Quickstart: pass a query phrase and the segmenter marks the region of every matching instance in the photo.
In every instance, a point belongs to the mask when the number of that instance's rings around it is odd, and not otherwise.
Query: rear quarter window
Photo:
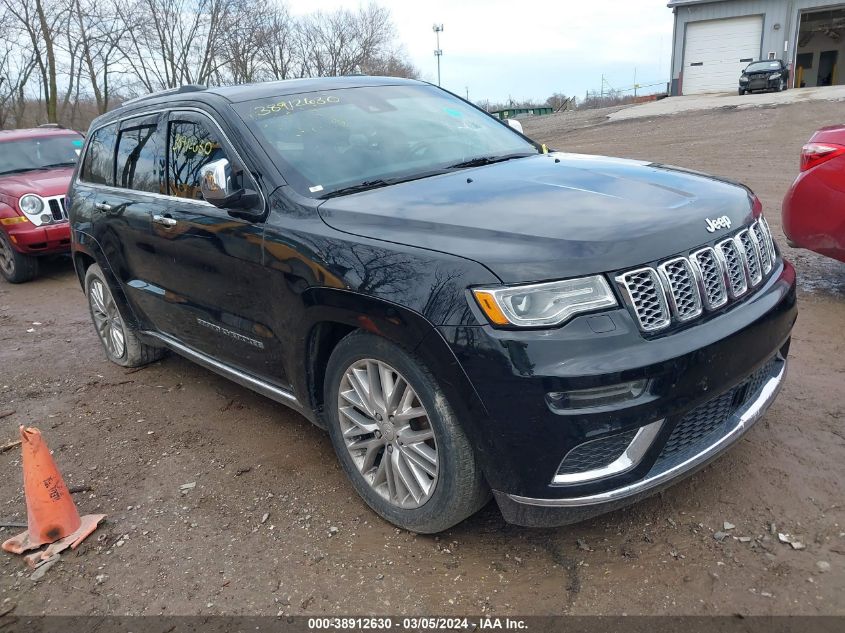
[[[99,129],[91,136],[81,169],[80,176],[81,180],[91,183],[113,186],[114,182],[114,157],[116,138],[116,125],[113,124]]]

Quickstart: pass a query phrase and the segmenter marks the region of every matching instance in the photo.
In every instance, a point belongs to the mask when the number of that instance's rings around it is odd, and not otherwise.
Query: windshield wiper
[[[459,169],[483,166],[487,165],[530,156],[535,155],[534,153],[526,153],[521,153],[493,156],[481,156],[454,164],[448,167],[448,169]]]
[[[328,199],[334,197],[346,195],[412,181],[419,180],[446,173],[449,169],[437,168],[439,169],[430,170],[411,174],[406,176],[389,178],[384,178],[365,181],[361,183],[331,191],[321,196],[321,199]]]
[[[65,166],[74,166],[76,162],[70,161],[40,166],[31,166],[18,168],[1,172],[0,175],[6,175],[26,172],[29,171],[34,171],[50,169]]]
[[[377,179],[375,180],[365,181],[358,184],[338,189],[321,196],[322,199],[328,199],[334,197],[356,193],[387,186],[394,184],[394,182],[382,179]]]

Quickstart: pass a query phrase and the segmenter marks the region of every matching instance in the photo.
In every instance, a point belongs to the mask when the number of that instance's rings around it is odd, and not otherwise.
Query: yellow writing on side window
[[[284,100],[254,108],[254,116],[261,117],[276,113],[289,113],[302,108],[317,107],[332,104],[336,104],[340,103],[340,98],[336,96],[321,96],[317,97],[301,97],[288,100]]]
[[[198,140],[193,137],[186,136],[181,134],[176,134],[174,138],[173,151],[177,153],[183,153],[192,152],[195,154],[209,156],[215,150],[215,143],[209,140]]]

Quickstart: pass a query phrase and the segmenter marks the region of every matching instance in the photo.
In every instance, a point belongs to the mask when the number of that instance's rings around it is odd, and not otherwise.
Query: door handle
[[[108,212],[112,211],[113,207],[113,206],[105,202],[99,202],[94,205],[97,210],[104,212]]]
[[[177,220],[173,219],[173,218],[160,215],[153,215],[152,221],[157,224],[164,226],[166,228],[174,228],[177,224]]]

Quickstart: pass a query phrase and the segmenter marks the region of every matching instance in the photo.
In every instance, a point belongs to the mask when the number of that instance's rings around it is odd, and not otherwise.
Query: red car
[[[40,128],[0,131],[0,274],[12,284],[32,280],[38,273],[39,256],[70,252],[70,233],[64,201],[73,170],[83,145],[83,136],[75,132],[55,126],[44,126]]]
[[[784,199],[782,210],[783,229],[790,245],[808,249],[845,262],[845,125],[820,129],[802,149],[801,172]]]

